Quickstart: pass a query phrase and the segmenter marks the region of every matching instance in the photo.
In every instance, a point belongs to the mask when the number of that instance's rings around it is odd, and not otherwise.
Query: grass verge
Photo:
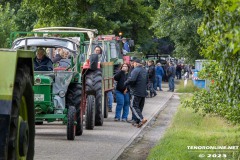
[[[178,93],[191,93],[200,89],[195,86],[194,85],[192,80],[188,80],[187,83],[187,84],[184,88],[184,80],[180,80],[180,83],[178,84],[176,88]]]
[[[240,159],[240,125],[232,126],[234,125],[229,124],[224,120],[218,117],[208,116],[203,117],[197,113],[193,113],[193,108],[184,108],[180,106],[176,114],[170,127],[166,132],[164,136],[155,147],[151,149],[150,153],[147,159],[150,160],[187,160],[210,159],[228,159],[235,160]],[[225,147],[234,146],[238,146],[233,149],[208,149],[189,149],[188,146],[206,147],[210,146],[214,147],[227,146]],[[185,97],[189,97],[189,95],[185,95]]]

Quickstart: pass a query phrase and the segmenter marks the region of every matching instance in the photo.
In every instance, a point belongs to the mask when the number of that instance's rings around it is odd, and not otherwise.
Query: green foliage
[[[177,87],[177,92],[180,93],[192,93],[196,91],[200,91],[199,90],[196,86],[193,85],[193,81],[192,80],[188,80],[187,83],[187,84],[184,88],[184,80],[181,80],[179,85],[177,85],[176,89]]]
[[[21,7],[17,12],[15,22],[18,28],[18,31],[32,31],[38,19],[37,20],[37,15],[35,11],[27,5],[23,3],[21,6]]]
[[[201,36],[201,41],[203,45],[201,54],[210,59],[216,60],[216,62],[213,62],[207,65],[200,75],[201,77],[209,80],[213,82],[209,87],[209,91],[203,90],[195,94],[193,98],[189,103],[185,103],[186,106],[192,106],[197,111],[202,110],[206,113],[211,113],[218,114],[226,118],[234,123],[240,123],[240,75],[239,77],[240,69],[240,13],[240,5],[239,1],[233,0],[209,1],[207,3],[206,4],[204,0],[200,1],[195,1],[196,5],[204,11],[205,15],[204,20],[198,31]]]
[[[9,2],[4,6],[0,5],[0,36],[0,48],[4,48],[8,47],[9,41],[9,36],[12,31],[16,30],[16,25],[14,19],[15,21],[16,16],[14,14],[14,9],[12,9],[11,10]]]
[[[52,1],[32,0],[25,0],[24,3],[31,7],[37,13],[38,19],[37,23],[34,28],[50,26],[69,26],[73,27],[94,28],[98,29],[99,34],[113,34],[118,35],[120,31],[122,32],[124,37],[128,37],[135,40],[135,44],[139,44],[141,46],[152,39],[151,33],[148,29],[152,22],[151,19],[152,15],[154,15],[154,11],[153,7],[156,7],[157,5],[154,0],[148,3],[144,3],[144,0],[137,0],[133,1],[125,0],[114,0],[114,4],[112,0],[85,0],[81,1],[77,0],[56,0]]]
[[[199,54],[200,44],[200,38],[197,32],[197,28],[202,20],[203,15],[201,11],[194,6],[190,0],[162,0],[159,8],[156,15],[152,26],[155,30],[155,35],[159,37],[169,37],[175,43],[175,48],[174,52],[176,57],[180,58],[181,57],[185,57],[188,61],[192,62],[196,59],[202,58]]]

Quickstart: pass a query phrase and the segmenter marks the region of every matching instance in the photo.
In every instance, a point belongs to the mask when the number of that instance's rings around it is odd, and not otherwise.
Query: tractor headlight
[[[36,78],[35,80],[35,84],[41,84],[41,79],[40,78]]]
[[[65,93],[62,89],[59,93],[59,95],[61,98],[65,97]]]

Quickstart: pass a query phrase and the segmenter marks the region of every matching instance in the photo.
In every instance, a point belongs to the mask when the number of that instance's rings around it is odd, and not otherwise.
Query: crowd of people
[[[163,77],[167,77],[168,85],[169,89],[166,91],[170,92],[174,92],[175,88],[174,82],[175,78],[182,79],[183,72],[184,70],[184,78],[189,78],[189,75],[191,72],[189,65],[177,64],[176,66],[173,62],[169,62],[163,66],[159,61],[155,64],[153,60],[148,60],[150,61],[145,62],[136,58],[131,60],[130,65],[123,63],[120,68],[118,72],[114,75],[114,79],[117,84],[115,88],[116,100],[116,104],[115,121],[119,121],[128,122],[135,126],[140,127],[147,122],[142,113],[144,106],[145,98],[152,98],[156,96],[158,91],[163,91],[162,87],[162,83]],[[131,118],[128,120],[129,108],[131,109],[132,113]]]

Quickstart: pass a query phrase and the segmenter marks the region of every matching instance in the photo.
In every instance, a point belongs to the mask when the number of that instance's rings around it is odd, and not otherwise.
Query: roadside
[[[175,93],[173,96],[154,118],[149,122],[148,126],[145,127],[143,131],[139,134],[130,146],[125,149],[123,153],[118,159],[119,160],[145,160],[147,157],[152,147],[154,147],[163,136],[166,130],[169,126],[171,123],[172,119],[174,116],[180,103],[179,96]]]

